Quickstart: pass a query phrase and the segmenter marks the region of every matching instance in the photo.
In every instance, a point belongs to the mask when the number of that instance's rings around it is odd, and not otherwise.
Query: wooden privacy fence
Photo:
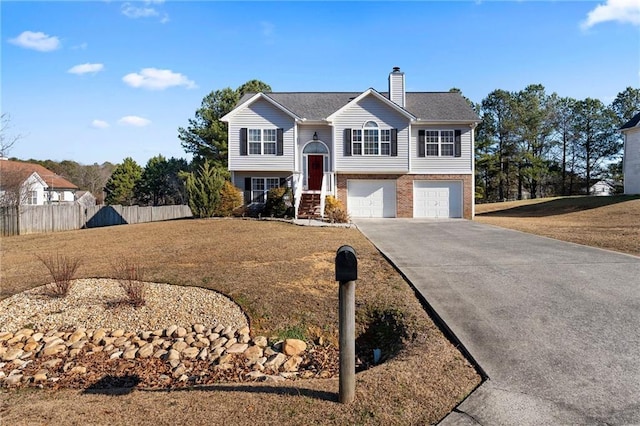
[[[96,206],[86,207],[78,205],[56,205],[26,206],[6,206],[0,207],[0,233],[4,236],[51,232],[127,224],[131,224],[193,217],[189,206],[185,205],[154,206],[150,207],[112,205],[108,206]]]

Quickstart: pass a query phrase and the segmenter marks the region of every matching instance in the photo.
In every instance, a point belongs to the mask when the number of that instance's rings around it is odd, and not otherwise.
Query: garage
[[[462,217],[462,182],[458,181],[414,181],[414,212],[413,216],[417,218],[458,218]]]
[[[379,218],[396,216],[396,185],[395,180],[347,180],[347,203],[348,211],[351,217],[375,217]]]

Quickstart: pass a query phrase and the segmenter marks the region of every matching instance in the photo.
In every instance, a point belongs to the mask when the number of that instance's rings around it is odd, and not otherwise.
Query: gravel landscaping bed
[[[23,328],[29,328],[43,330],[75,328],[81,326],[92,329],[103,328],[115,330],[122,329],[133,332],[163,328],[173,324],[185,327],[198,323],[215,326],[219,324],[237,329],[248,326],[247,318],[238,305],[228,298],[215,291],[194,287],[179,286],[148,282],[146,286],[146,305],[136,308],[124,303],[125,295],[116,279],[76,279],[66,297],[51,297],[47,292],[47,286],[38,287],[19,293],[0,301],[0,331],[15,332]]]

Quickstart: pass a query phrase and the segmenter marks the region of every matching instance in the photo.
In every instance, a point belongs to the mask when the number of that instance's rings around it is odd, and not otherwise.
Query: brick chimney
[[[394,67],[392,71],[389,75],[389,99],[404,108],[405,106],[405,81],[404,72],[401,72],[399,67]]]

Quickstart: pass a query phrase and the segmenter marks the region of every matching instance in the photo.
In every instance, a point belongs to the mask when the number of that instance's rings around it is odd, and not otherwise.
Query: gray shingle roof
[[[421,120],[432,121],[479,121],[479,117],[460,94],[453,92],[406,92],[406,110]],[[264,94],[300,117],[310,120],[321,120],[327,117],[361,94],[361,92],[273,92]],[[245,94],[237,105],[241,105],[255,94]],[[388,97],[388,93],[380,92],[383,96]]]
[[[635,127],[640,121],[640,113],[639,113],[634,116],[626,123],[619,129],[621,130]]]

